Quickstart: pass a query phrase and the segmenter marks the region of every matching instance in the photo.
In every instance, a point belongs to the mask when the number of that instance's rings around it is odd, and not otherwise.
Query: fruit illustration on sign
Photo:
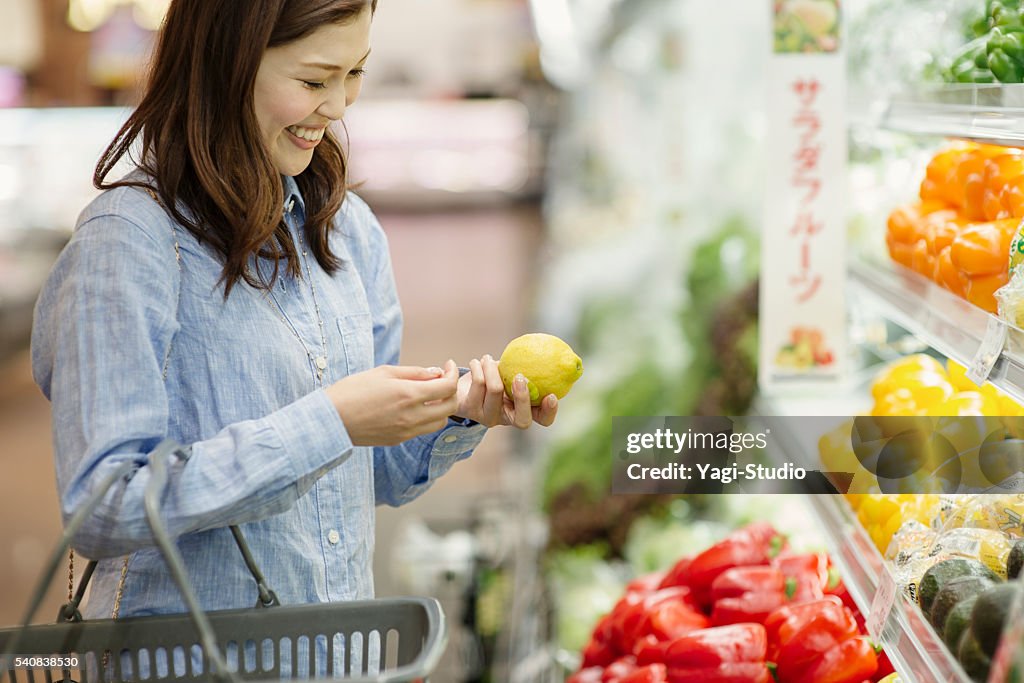
[[[553,394],[559,399],[563,398],[583,373],[582,360],[566,342],[556,336],[542,333],[530,333],[517,338],[508,343],[499,360],[499,371],[507,394],[511,399],[513,382],[516,375],[521,374],[526,378],[532,405],[537,406],[546,395]]]

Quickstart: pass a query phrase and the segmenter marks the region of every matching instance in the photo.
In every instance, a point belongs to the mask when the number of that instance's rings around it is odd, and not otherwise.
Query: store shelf
[[[850,267],[850,281],[858,292],[867,295],[865,304],[875,306],[879,313],[916,336],[940,353],[968,367],[979,351],[991,324],[999,324],[998,318],[944,289],[917,273],[895,263],[875,264],[854,260]],[[1008,325],[1006,342],[993,365],[989,380],[1019,401],[1024,401],[1024,331]]]
[[[927,135],[962,138],[980,142],[1013,146],[1024,146],[1024,85],[978,84],[955,84],[898,96],[868,105],[860,115],[854,117],[855,123],[917,135]]]
[[[886,580],[892,580],[885,562],[843,497],[836,495],[811,495],[806,497],[826,537],[832,556],[854,601],[865,616],[870,615],[874,598]],[[970,679],[929,624],[918,607],[898,593],[882,630],[882,643],[895,668],[905,680],[962,683],[970,683]],[[808,446],[815,442],[794,432],[792,416],[800,414],[800,410],[784,401],[772,401],[761,399],[758,406],[759,414],[791,418],[770,420],[773,435],[783,447],[779,451],[787,454],[794,463],[807,468],[820,468],[816,451]]]

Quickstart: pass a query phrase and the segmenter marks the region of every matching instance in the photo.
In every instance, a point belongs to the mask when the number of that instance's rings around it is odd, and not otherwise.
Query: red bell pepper
[[[773,561],[773,566],[779,569],[786,579],[786,593],[788,598],[793,601],[804,601],[816,599],[823,597],[829,584],[829,558],[827,554],[821,553],[780,556]]]
[[[782,592],[767,592],[761,593],[749,592],[740,597],[733,597],[723,598],[715,602],[712,610],[711,623],[716,626],[750,622],[762,624],[770,614],[786,603],[786,595]]]
[[[671,668],[684,669],[715,669],[721,665],[748,662],[764,662],[767,644],[767,637],[764,627],[759,624],[746,623],[704,629],[689,634],[671,642],[666,650],[665,663]]]
[[[712,624],[705,616],[683,601],[677,600],[661,602],[652,607],[648,612],[645,620],[639,629],[638,636],[643,637],[650,635],[661,641],[671,641],[697,630],[706,628]]]
[[[582,651],[582,669],[598,666],[604,667],[612,663],[619,655],[614,643],[613,625],[614,626],[613,614],[609,613],[600,619],[593,632],[590,640]]]
[[[778,648],[789,641],[798,630],[817,613],[826,610],[830,610],[838,616],[844,606],[841,600],[835,596],[826,596],[818,600],[788,604],[781,607],[768,616],[764,623],[768,638],[769,646],[769,660],[776,661]]]
[[[633,653],[639,666],[645,666],[656,663],[664,663],[668,647],[671,641],[659,641],[654,635],[648,635],[638,640],[634,646]]]
[[[684,583],[693,589],[695,598],[704,606],[710,606],[711,602],[710,590],[715,579],[729,568],[753,565],[767,565],[785,546],[785,537],[779,534],[768,524],[758,523],[744,527],[695,557],[686,569]]]
[[[872,677],[872,681],[878,681],[891,674],[896,672],[887,653],[883,650],[876,649],[876,655],[878,663],[878,669]]]
[[[632,652],[637,639],[648,634],[658,635],[662,633],[664,638],[670,638],[707,625],[706,619],[698,613],[692,602],[690,589],[684,586],[663,588],[645,595],[637,593],[629,594],[618,603],[613,611],[613,641],[618,652],[625,653]],[[681,610],[666,609],[662,615],[658,607],[669,603],[676,603],[687,608],[688,614]],[[655,612],[659,614],[654,624],[651,618]]]
[[[712,624],[721,625],[749,622],[762,623],[769,614],[786,602],[785,585],[785,575],[777,568],[763,565],[735,567],[723,572],[712,582],[711,595],[714,602],[711,618]]]
[[[630,655],[620,658],[607,667],[605,669],[601,679],[601,683],[619,683],[621,679],[635,672],[638,668],[634,657]]]
[[[667,574],[667,572],[653,572],[635,578],[626,585],[625,589],[625,593],[635,593],[646,594],[657,590]]]
[[[796,683],[860,683],[874,675],[878,667],[877,656],[873,646],[866,636],[858,636],[847,640],[829,650],[808,668],[797,678],[791,679]]]
[[[583,668],[571,675],[566,681],[566,683],[601,683],[604,671],[604,667],[591,667]]]
[[[767,665],[763,662],[741,662],[743,663],[722,664],[717,667],[708,669],[672,668],[667,669],[667,683],[773,683],[773,678]]]
[[[632,673],[621,679],[620,683],[667,683],[667,670],[664,664],[656,663],[639,668]]]
[[[746,566],[731,568],[720,574],[713,582],[711,586],[711,598],[716,601],[728,597],[738,597],[750,592],[783,592],[785,585],[785,575],[779,568],[768,566]]]
[[[687,577],[687,570],[693,558],[689,557],[684,557],[679,560],[666,572],[657,588],[662,588],[685,585]]]
[[[797,626],[791,637],[781,641],[777,661],[777,672],[780,680],[789,681],[796,680],[799,675],[821,659],[830,650],[859,634],[854,616],[844,607],[836,607],[833,603],[822,603],[822,608]]]

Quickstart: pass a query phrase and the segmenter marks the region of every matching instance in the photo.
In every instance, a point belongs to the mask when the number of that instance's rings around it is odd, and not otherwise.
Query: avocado
[[[1024,539],[1019,539],[1012,546],[1008,557],[1007,566],[1007,574],[1010,580],[1018,578],[1024,565]]]
[[[999,577],[980,561],[966,558],[951,558],[937,563],[927,570],[921,580],[919,588],[919,603],[926,616],[930,616],[932,605],[936,596],[943,586],[953,579],[966,576],[974,576],[988,579],[994,582],[998,581]]]
[[[951,652],[957,653],[960,640],[964,632],[969,630],[970,624],[971,612],[977,599],[977,593],[958,602],[948,614],[942,634],[944,641]]]
[[[979,594],[972,611],[970,630],[984,653],[989,657],[993,657],[999,643],[1004,625],[1020,588],[1017,582],[1003,583],[991,587]]]
[[[941,588],[933,601],[931,610],[928,616],[931,623],[939,635],[943,635],[948,616],[955,606],[962,601],[970,597],[976,596],[993,585],[993,581],[985,577],[971,576],[962,576],[950,580]]]
[[[970,630],[966,630],[961,637],[957,653],[957,658],[971,679],[980,683],[984,683],[988,677],[991,660],[981,649]]]

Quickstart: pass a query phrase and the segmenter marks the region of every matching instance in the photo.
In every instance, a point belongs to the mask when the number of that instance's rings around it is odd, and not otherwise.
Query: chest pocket
[[[368,313],[358,313],[344,316],[337,318],[337,325],[343,341],[346,364],[346,374],[352,374],[371,369],[374,365],[373,325],[372,316]]]

